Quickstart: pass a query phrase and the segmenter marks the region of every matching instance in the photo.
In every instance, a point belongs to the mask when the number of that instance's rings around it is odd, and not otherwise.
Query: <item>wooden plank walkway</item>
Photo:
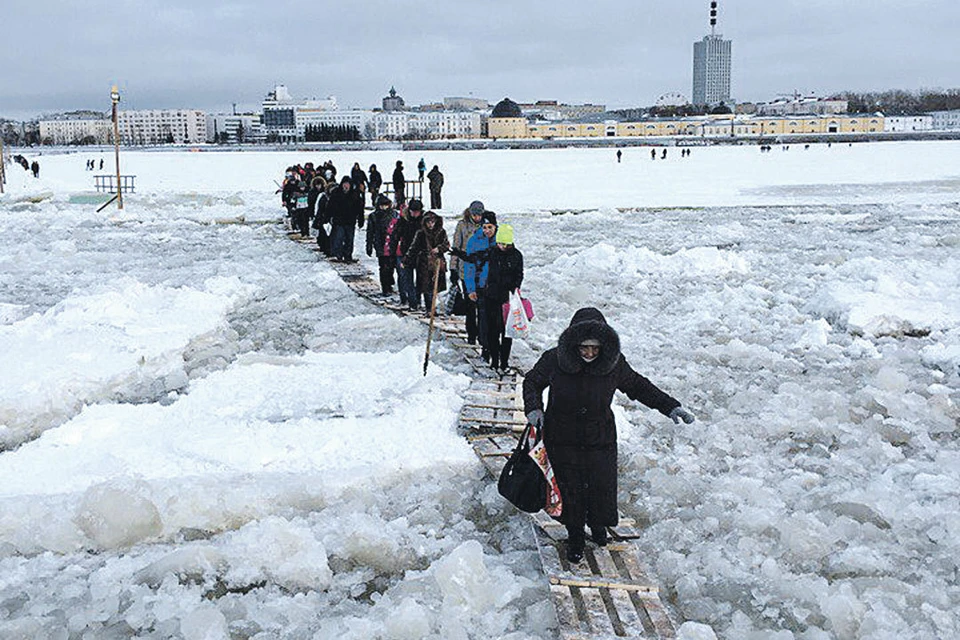
[[[564,640],[623,638],[671,639],[676,637],[675,626],[662,602],[655,582],[648,577],[634,541],[639,535],[632,520],[621,516],[619,526],[607,529],[610,542],[602,548],[588,542],[583,561],[573,566],[567,562],[565,552],[566,528],[542,511],[528,516],[559,623],[559,637]],[[525,427],[521,396],[522,374],[514,368],[500,375],[493,372],[480,357],[480,346],[468,344],[464,321],[461,317],[436,315],[433,328],[470,363],[474,374],[459,415],[459,430],[493,478],[498,477]],[[389,297],[380,296],[380,285],[362,264],[330,261],[331,266],[354,292],[373,303],[395,313],[429,325],[429,314],[409,311]],[[291,238],[307,244],[313,241],[299,240],[298,234],[290,234]]]

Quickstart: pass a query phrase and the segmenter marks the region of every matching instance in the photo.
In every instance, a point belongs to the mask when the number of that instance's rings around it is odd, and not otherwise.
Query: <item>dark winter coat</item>
[[[524,413],[543,408],[542,391],[550,387],[543,425],[543,436],[548,455],[559,480],[564,503],[563,522],[574,522],[586,512],[592,513],[590,523],[611,526],[617,524],[616,492],[617,438],[615,419],[611,407],[614,392],[620,390],[630,398],[666,414],[681,404],[631,368],[621,352],[619,336],[606,322],[601,312],[593,307],[578,310],[568,327],[559,337],[558,346],[545,352],[524,379],[523,388]],[[601,342],[600,354],[593,362],[584,362],[577,347],[584,339],[595,339]],[[595,488],[588,496],[578,495],[580,485],[577,481],[585,474],[594,481]]]
[[[394,170],[392,179],[395,196],[400,200],[405,199],[405,178],[401,167],[398,167]]]
[[[372,169],[369,174],[369,178],[368,185],[370,190],[374,192],[379,192],[381,186],[383,182],[382,177],[378,170]]]
[[[443,220],[433,212],[427,212],[422,217],[422,223],[405,255],[404,263],[410,266],[414,266],[417,272],[417,280],[423,293],[432,293],[434,269],[439,268],[437,291],[446,291],[446,264],[443,254],[450,250],[450,245],[446,232],[443,228]],[[436,220],[433,230],[429,231],[426,226],[426,222],[430,219]],[[439,250],[435,256],[431,251],[435,248]]]
[[[503,250],[496,246],[490,249],[489,258],[489,268],[485,286],[480,290],[480,294],[486,299],[495,303],[502,304],[508,302],[510,292],[521,287],[523,279],[523,257],[521,252],[511,245]]]
[[[296,208],[296,196],[299,186],[299,181],[296,179],[286,179],[284,182],[282,187],[281,198],[283,206],[290,212]]]
[[[409,215],[409,211],[404,210],[402,214],[394,220],[393,227],[388,238],[387,251],[387,255],[398,256],[405,256],[412,244],[418,230],[419,230],[422,216],[413,217]]]
[[[330,193],[326,209],[326,214],[332,224],[336,226],[350,226],[355,224],[362,228],[364,221],[364,202],[359,191],[352,189],[346,193],[340,186]]]
[[[429,182],[429,189],[431,192],[438,193],[441,191],[444,181],[444,177],[437,167],[434,167],[427,175]]]
[[[396,214],[395,210],[391,208],[383,209],[376,207],[374,211],[370,213],[367,220],[366,243],[366,252],[369,257],[375,253],[378,257],[384,256],[387,237],[389,227]]]
[[[305,210],[309,208],[309,188],[306,182],[302,181],[298,181],[291,197],[291,208],[296,211]]]
[[[355,187],[356,188],[361,190],[365,189],[368,181],[366,173],[359,167],[354,167],[351,172],[351,178]]]

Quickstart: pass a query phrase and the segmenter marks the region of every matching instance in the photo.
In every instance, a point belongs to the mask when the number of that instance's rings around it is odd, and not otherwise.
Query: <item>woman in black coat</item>
[[[589,524],[593,541],[601,547],[607,543],[606,528],[618,525],[617,492],[617,432],[611,405],[614,392],[618,390],[669,417],[676,422],[693,423],[694,416],[680,406],[680,402],[665,393],[631,367],[621,353],[618,334],[606,322],[601,312],[594,308],[585,308],[578,310],[558,341],[558,346],[545,352],[525,378],[523,386],[524,411],[530,424],[541,427],[545,446],[558,483],[563,504],[560,520],[566,527],[568,535],[567,558],[574,564],[582,559],[585,542],[584,526]],[[543,409],[542,391],[550,388],[546,413]]]
[[[488,269],[485,284],[480,290],[478,312],[483,315],[482,325],[485,334],[481,342],[484,348],[482,352],[489,361],[490,366],[496,371],[503,372],[507,370],[513,339],[505,336],[505,324],[503,316],[503,305],[507,303],[511,292],[521,287],[524,275],[523,254],[514,246],[514,233],[511,225],[504,224],[499,226],[496,236],[496,245],[490,249],[487,255]]]

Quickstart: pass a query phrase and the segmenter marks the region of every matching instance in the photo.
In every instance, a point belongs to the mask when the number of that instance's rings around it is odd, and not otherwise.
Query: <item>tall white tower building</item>
[[[717,13],[718,2],[714,1],[710,3],[710,19],[711,33],[698,42],[694,42],[692,103],[698,105],[713,105],[723,102],[730,104],[731,60],[732,41],[723,39],[721,35],[716,33]]]

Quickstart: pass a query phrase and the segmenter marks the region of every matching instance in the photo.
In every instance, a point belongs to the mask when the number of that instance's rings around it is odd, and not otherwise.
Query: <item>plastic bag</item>
[[[507,317],[505,323],[505,337],[513,339],[521,339],[526,338],[529,334],[529,319],[518,290],[513,290],[509,296],[509,305]]]

